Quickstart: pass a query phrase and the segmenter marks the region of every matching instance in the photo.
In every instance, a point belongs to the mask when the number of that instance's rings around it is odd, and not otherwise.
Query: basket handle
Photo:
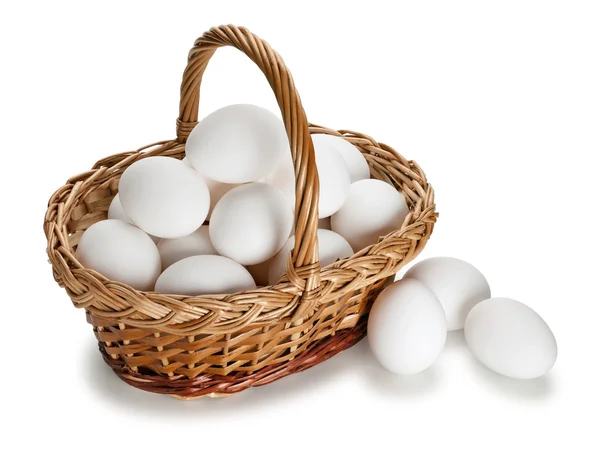
[[[286,271],[288,279],[303,292],[300,306],[296,312],[295,317],[302,317],[317,301],[320,288],[320,268],[317,239],[319,184],[312,141],[309,131],[307,119],[292,77],[283,60],[267,43],[244,28],[231,25],[225,25],[212,28],[197,39],[188,56],[188,63],[183,75],[181,90],[179,117],[177,121],[177,140],[183,144],[191,131],[198,122],[199,92],[202,77],[210,59],[218,48],[224,46],[232,46],[246,54],[264,73],[275,95],[280,109],[290,145],[295,175],[295,244]]]

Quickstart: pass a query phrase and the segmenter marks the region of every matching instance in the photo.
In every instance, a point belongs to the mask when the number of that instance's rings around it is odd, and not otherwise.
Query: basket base
[[[103,346],[99,345],[104,360],[122,380],[134,387],[151,392],[169,395],[180,400],[189,400],[206,396],[215,398],[236,394],[248,388],[266,385],[279,379],[308,369],[332,357],[359,342],[366,334],[367,316],[363,316],[355,327],[341,331],[332,336],[323,339],[317,342],[300,355],[290,361],[276,365],[268,366],[254,373],[237,373],[225,376],[221,375],[204,374],[192,379],[179,375],[171,377],[144,374],[131,371],[120,359],[112,359],[104,350]]]

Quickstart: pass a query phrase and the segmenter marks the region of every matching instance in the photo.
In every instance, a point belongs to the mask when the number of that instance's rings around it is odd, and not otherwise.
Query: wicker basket
[[[215,396],[237,393],[249,387],[263,385],[318,364],[359,341],[365,334],[366,316],[373,300],[400,268],[420,252],[431,234],[436,218],[433,191],[417,164],[402,157],[389,147],[365,135],[348,131],[337,131],[309,124],[290,74],[280,56],[266,43],[245,29],[233,26],[221,26],[210,30],[197,40],[191,50],[183,77],[176,139],[157,143],[132,152],[118,154],[98,161],[91,170],[72,178],[51,197],[44,224],[48,245],[47,250],[55,279],[67,292],[76,307],[85,309],[88,321],[92,324],[103,358],[125,382],[142,389],[186,399],[208,395]],[[221,46],[232,46],[243,52],[260,67],[275,93],[289,139],[296,177],[295,244],[284,276],[277,285],[233,294],[190,297],[141,292],[83,267],[76,257],[77,244],[82,232],[95,222],[105,219],[110,202],[117,192],[119,178],[125,169],[138,160],[152,156],[184,157],[184,142],[198,120],[199,90],[202,76],[213,53]],[[325,133],[343,137],[361,151],[369,163],[371,176],[391,184],[404,195],[411,210],[400,228],[352,256],[325,267],[319,266],[317,232],[319,183],[310,133]]]

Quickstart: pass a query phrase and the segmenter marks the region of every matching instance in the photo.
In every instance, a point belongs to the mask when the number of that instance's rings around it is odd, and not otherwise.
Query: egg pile
[[[118,193],[109,206],[108,219],[90,226],[82,235],[77,248],[78,259],[83,266],[96,271],[109,279],[124,283],[136,289],[174,295],[224,294],[276,284],[285,272],[286,262],[294,245],[293,224],[295,197],[295,179],[288,139],[282,121],[268,110],[253,105],[231,105],[214,112],[199,122],[189,135],[183,160],[167,157],[153,156],[136,161],[124,171],[120,179]],[[403,195],[383,181],[371,179],[368,163],[358,149],[341,137],[320,134],[312,136],[320,184],[318,241],[320,261],[323,267],[377,242],[380,237],[400,228],[409,209]]]
[[[377,360],[391,372],[406,375],[418,373],[430,367],[437,359],[444,347],[448,331],[463,330],[467,345],[477,360],[499,374],[518,379],[532,379],[545,375],[554,365],[557,355],[557,344],[552,332],[544,320],[532,309],[520,302],[507,298],[491,298],[490,286],[482,273],[469,263],[453,258],[442,257],[427,259],[413,266],[402,279],[386,287],[376,300],[369,315],[367,336],[370,347]]]

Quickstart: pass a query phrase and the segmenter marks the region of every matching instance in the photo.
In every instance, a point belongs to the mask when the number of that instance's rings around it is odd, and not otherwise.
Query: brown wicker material
[[[190,52],[181,87],[180,115],[177,121],[177,139],[157,143],[133,152],[117,154],[98,161],[91,170],[71,178],[50,199],[44,225],[54,277],[66,290],[75,306],[86,310],[105,359],[123,380],[137,387],[182,398],[236,393],[248,387],[261,385],[315,365],[357,342],[365,333],[364,323],[372,301],[400,268],[420,252],[431,234],[436,218],[433,192],[419,166],[397,154],[393,149],[363,134],[309,125],[290,74],[279,55],[263,41],[245,29],[232,26],[221,26],[210,30],[198,39]],[[200,82],[209,60],[218,47],[234,46],[252,59],[264,73],[276,96],[289,139],[296,175],[295,244],[286,274],[277,285],[233,294],[190,297],[138,291],[83,267],[76,257],[77,244],[82,232],[95,222],[105,219],[110,202],[117,192],[119,178],[125,169],[136,161],[151,156],[183,157],[185,139],[197,122]],[[372,177],[390,183],[403,194],[411,211],[399,229],[352,256],[325,267],[319,265],[316,234],[319,184],[310,134],[325,133],[341,136],[358,148],[368,161]]]

